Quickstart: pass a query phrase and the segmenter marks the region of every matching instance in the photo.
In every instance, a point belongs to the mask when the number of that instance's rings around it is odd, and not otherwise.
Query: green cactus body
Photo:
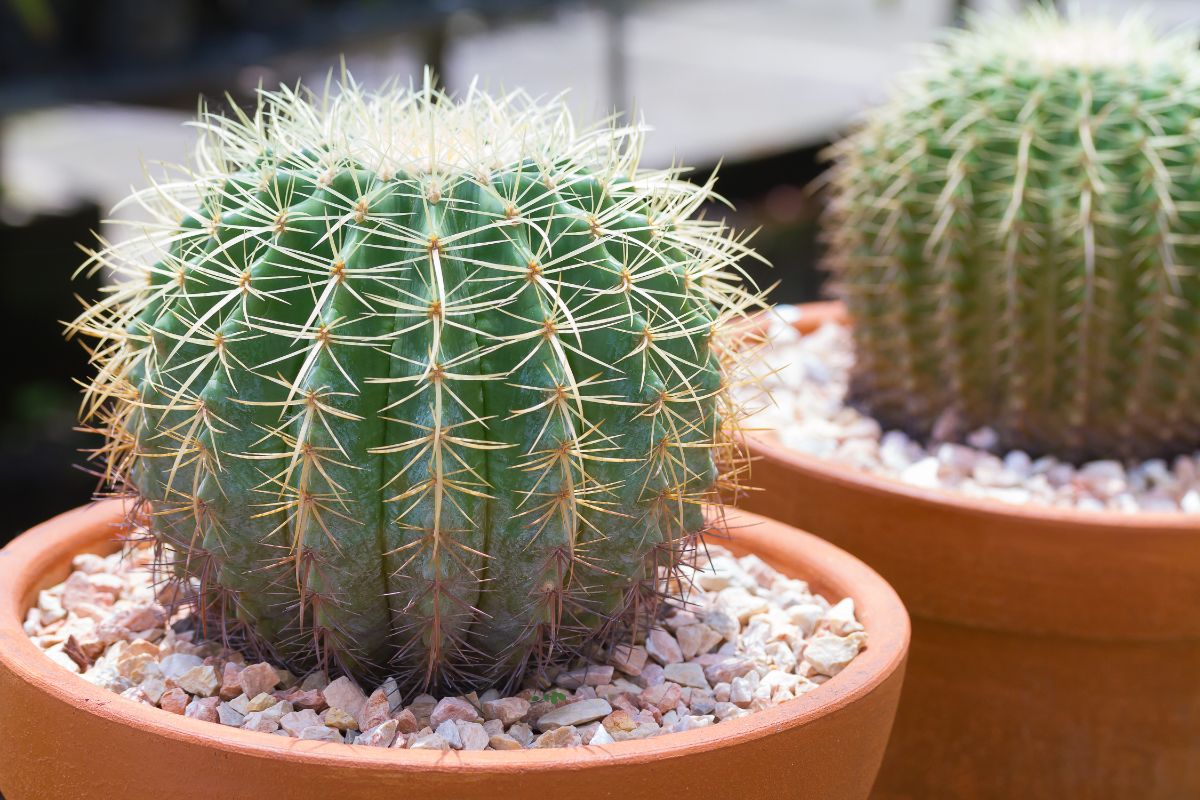
[[[851,391],[883,424],[928,437],[940,418],[961,432],[989,424],[998,432],[1002,445],[1071,459],[1162,456],[1200,446],[1200,59],[1192,37],[1158,38],[1141,22],[1070,21],[1043,9],[1017,18],[980,20],[974,30],[952,34],[860,129],[835,146],[827,229],[831,270],[853,318],[856,359]]]
[[[99,374],[84,408],[109,437],[103,451],[113,483],[125,483],[150,504],[150,531],[170,548],[178,576],[193,580],[207,617],[298,669],[324,664],[358,674],[387,671],[416,686],[474,688],[513,678],[643,623],[705,523],[705,509],[737,466],[729,433],[740,415],[726,396],[736,365],[721,336],[724,323],[754,302],[731,268],[746,249],[719,224],[689,218],[711,189],[637,169],[639,137],[634,129],[576,132],[561,104],[538,105],[518,94],[498,100],[476,91],[457,102],[429,88],[366,94],[351,84],[336,95],[312,100],[290,92],[268,93],[254,117],[207,117],[196,173],[178,183],[156,185],[139,196],[158,216],[147,236],[93,255],[125,280],[77,321],[75,329],[98,340],[93,351]]]

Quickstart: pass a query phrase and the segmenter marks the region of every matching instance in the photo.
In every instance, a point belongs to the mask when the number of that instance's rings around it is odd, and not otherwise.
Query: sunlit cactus
[[[951,33],[856,132],[835,146],[827,230],[830,266],[853,318],[857,359],[852,392],[883,424],[925,435],[993,426],[1002,445],[1071,459],[1163,456],[1200,446],[1200,58],[1193,35],[1158,36],[1138,17],[1119,22],[1064,18],[1042,9],[1014,18],[983,17],[971,30]]]
[[[110,482],[147,500],[151,532],[173,555],[174,571],[197,587],[204,618],[248,639],[298,671],[322,664],[358,675],[392,673],[411,686],[469,689],[510,681],[645,623],[705,524],[705,511],[741,472],[732,434],[741,414],[728,395],[739,368],[724,326],[758,302],[740,280],[735,262],[750,251],[720,223],[695,218],[712,187],[685,183],[677,170],[641,170],[638,127],[577,130],[564,106],[515,93],[496,98],[474,88],[458,101],[433,88],[389,87],[371,94],[344,77],[342,86],[317,97],[287,89],[263,93],[256,112],[231,118],[205,113],[194,166],[133,196],[154,218],[136,237],[95,251],[86,268],[110,270],[117,280],[106,297],[83,313],[72,329],[87,338],[98,376],[85,395],[84,418],[108,438],[100,452]]]

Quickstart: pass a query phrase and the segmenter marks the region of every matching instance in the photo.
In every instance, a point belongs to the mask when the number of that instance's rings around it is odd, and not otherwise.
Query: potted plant
[[[914,642],[905,694],[877,789],[879,797],[1174,798],[1200,794],[1200,530],[1192,452],[1200,448],[1198,373],[1200,366],[1200,170],[1200,56],[1190,35],[1157,36],[1143,21],[1069,20],[1042,9],[1018,17],[980,19],[971,30],[948,34],[886,104],[831,150],[835,163],[828,177],[827,257],[843,303],[802,306],[774,328],[774,361],[791,365],[773,380],[779,436],[755,435],[750,445],[761,490],[746,496],[745,507],[812,531],[871,563],[895,586],[914,617]]]
[[[886,584],[848,554],[772,522],[721,514],[716,495],[744,471],[732,433],[740,417],[728,394],[745,361],[727,332],[757,298],[735,280],[734,263],[746,250],[722,225],[692,217],[711,188],[639,168],[638,128],[577,130],[562,104],[472,91],[457,101],[429,86],[365,91],[346,78],[341,90],[316,97],[286,89],[266,94],[254,113],[202,117],[203,139],[192,168],[135,196],[154,218],[142,235],[92,253],[90,267],[114,272],[117,282],[71,326],[88,344],[98,376],[85,392],[84,419],[105,436],[96,456],[114,488],[128,496],[58,517],[18,538],[0,557],[0,783],[9,798],[117,796],[140,784],[181,797],[374,795],[427,790],[464,798],[546,793],[605,798],[632,786],[742,798],[787,780],[824,798],[865,798],[881,756],[899,692],[907,641],[907,617]],[[700,543],[710,528],[752,559],[726,558],[712,583]],[[132,583],[130,567],[153,561],[168,584]],[[119,531],[154,541],[107,558]],[[71,731],[71,748],[49,731]]]

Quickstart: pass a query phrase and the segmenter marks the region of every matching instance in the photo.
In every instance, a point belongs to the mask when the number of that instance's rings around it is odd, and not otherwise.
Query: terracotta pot
[[[754,491],[741,503],[745,508],[811,531],[871,564],[897,589],[913,617],[914,634],[904,696],[874,796],[879,798],[1172,799],[1200,797],[1200,516],[1182,514],[1089,512],[1016,505],[919,488],[797,453],[764,436],[752,441]],[[823,303],[803,307],[798,327],[804,332],[829,319],[846,320],[841,306]]]
[[[308,798],[445,797],[460,800],[530,797],[609,798],[659,795],[716,798],[866,798],[880,763],[900,693],[909,634],[906,612],[891,588],[864,564],[821,540],[773,521],[742,514],[730,515],[733,549],[752,552],[831,597],[853,596],[870,639],[868,648],[844,671],[814,694],[738,720],[662,738],[597,747],[511,752],[447,752],[386,750],[295,740],[216,726],[129,701],[90,684],[47,659],[22,632],[21,623],[38,590],[66,578],[72,556],[80,552],[111,552],[122,511],[114,501],[66,513],[34,528],[0,551],[0,791],[10,800],[168,796],[174,800],[253,797]]]

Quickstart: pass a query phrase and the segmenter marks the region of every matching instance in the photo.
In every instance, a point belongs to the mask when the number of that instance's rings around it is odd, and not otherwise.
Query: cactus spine
[[[722,224],[692,218],[712,189],[638,167],[640,132],[635,127],[577,131],[561,102],[538,103],[519,93],[494,98],[474,88],[458,101],[429,86],[366,92],[346,77],[340,89],[317,97],[297,91],[264,92],[253,115],[203,116],[195,167],[134,196],[155,218],[140,237],[93,252],[87,268],[111,270],[119,279],[107,297],[81,314],[72,330],[88,338],[98,376],[86,393],[83,416],[107,437],[100,451],[110,481],[149,502],[151,533],[174,554],[173,569],[194,586],[205,616],[299,670],[322,664],[357,674],[387,672],[412,686],[468,689],[512,679],[643,623],[705,525],[704,508],[740,471],[731,433],[741,415],[727,394],[738,367],[722,327],[756,301],[739,281],[734,262],[749,251]]]
[[[928,436],[940,418],[963,431],[988,424],[998,431],[1003,445],[1072,459],[1163,456],[1200,445],[1200,57],[1192,36],[1158,37],[1141,21],[1070,20],[1040,9],[1019,17],[979,19],[972,30],[952,33],[858,130],[835,146],[827,229],[830,268],[853,317],[857,361],[851,391],[883,424]]]

